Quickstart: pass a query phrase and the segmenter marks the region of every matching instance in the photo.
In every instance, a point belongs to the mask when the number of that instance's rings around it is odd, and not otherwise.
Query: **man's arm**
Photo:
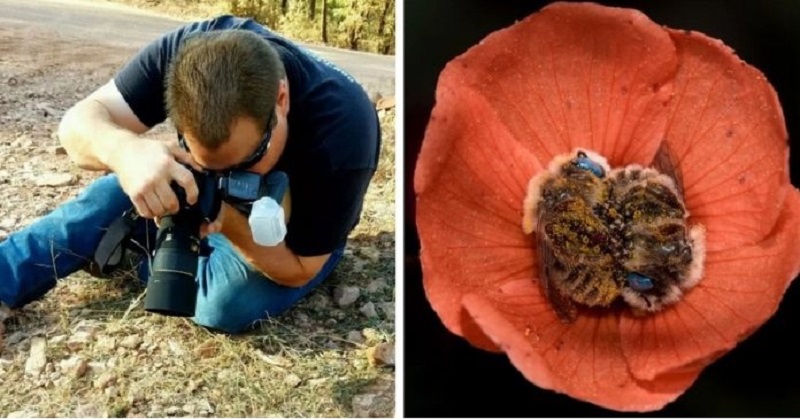
[[[330,254],[307,257],[297,255],[283,242],[275,246],[269,247],[261,246],[254,242],[248,220],[243,214],[227,204],[223,203],[221,231],[233,244],[251,265],[275,282],[288,287],[301,287],[315,277],[329,258]]]
[[[140,215],[150,218],[177,211],[178,201],[169,184],[174,180],[187,191],[187,202],[195,203],[198,192],[192,173],[178,162],[196,165],[190,155],[175,144],[139,136],[150,129],[142,123],[127,103],[112,80],[71,108],[64,116],[59,127],[59,139],[72,160],[82,168],[90,170],[112,171],[117,174],[122,188],[131,199]]]
[[[66,112],[59,126],[58,135],[61,142],[71,159],[80,167],[88,170],[113,171],[122,150],[139,139],[138,135],[146,132],[149,128],[140,122],[125,101],[113,82],[109,82],[75,105]]]

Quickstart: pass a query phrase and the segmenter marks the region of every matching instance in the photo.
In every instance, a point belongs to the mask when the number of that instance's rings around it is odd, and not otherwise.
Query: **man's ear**
[[[277,104],[279,108],[283,110],[284,116],[288,115],[290,103],[289,96],[289,91],[288,80],[285,78],[280,81],[278,93]]]

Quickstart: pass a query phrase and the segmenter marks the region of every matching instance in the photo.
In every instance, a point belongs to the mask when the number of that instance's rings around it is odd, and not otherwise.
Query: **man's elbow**
[[[57,134],[59,142],[72,162],[82,169],[90,170],[95,168],[94,162],[87,158],[82,147],[85,146],[81,143],[80,134],[76,128],[81,124],[80,117],[82,101],[66,111],[58,127]]]

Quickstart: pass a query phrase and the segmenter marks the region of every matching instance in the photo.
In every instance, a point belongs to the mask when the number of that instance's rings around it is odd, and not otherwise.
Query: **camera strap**
[[[130,238],[133,233],[137,221],[139,216],[135,209],[131,208],[111,224],[102,238],[94,254],[93,268],[99,270],[104,275],[109,273],[119,266],[122,260],[124,248],[123,244]]]

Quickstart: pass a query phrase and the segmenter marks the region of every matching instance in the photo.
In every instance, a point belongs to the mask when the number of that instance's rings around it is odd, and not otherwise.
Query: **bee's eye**
[[[676,245],[671,243],[669,244],[665,244],[661,246],[661,249],[663,253],[671,253],[675,251],[676,249]]]
[[[654,287],[653,281],[649,278],[645,276],[641,275],[637,273],[627,273],[626,279],[630,287],[636,291],[646,291]]]
[[[598,164],[588,158],[585,154],[580,156],[580,153],[575,163],[578,168],[589,171],[593,174],[598,177],[603,178],[605,174],[604,169]]]

